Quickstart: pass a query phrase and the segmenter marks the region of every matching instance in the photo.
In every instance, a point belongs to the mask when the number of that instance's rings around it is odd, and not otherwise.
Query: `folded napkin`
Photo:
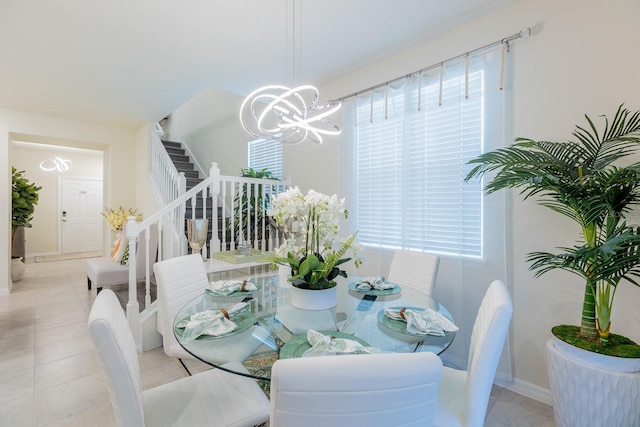
[[[185,341],[192,341],[202,335],[219,336],[233,331],[238,326],[230,319],[233,317],[248,310],[249,306],[247,302],[242,302],[227,308],[222,308],[218,310],[207,310],[193,314],[189,319],[184,319],[175,326],[179,328],[185,328],[181,338]]]
[[[438,312],[432,309],[428,308],[423,311],[419,311],[402,308],[401,310],[387,308],[384,312],[385,316],[395,320],[407,321],[407,332],[414,334],[442,336],[447,332],[453,332],[459,329],[454,323]]]
[[[372,276],[368,277],[364,277],[358,281],[356,281],[356,291],[381,290],[386,290],[394,288],[396,284],[385,282],[385,278],[381,276]]]
[[[223,295],[228,295],[236,291],[245,291],[249,292],[257,290],[257,286],[253,283],[246,280],[220,280],[218,281],[213,281],[206,289],[216,294]]]
[[[322,333],[309,329],[307,332],[307,340],[311,346],[311,347],[302,354],[302,357],[349,354],[363,354],[378,353],[380,350],[376,348],[364,346],[355,340],[340,338],[322,334]]]

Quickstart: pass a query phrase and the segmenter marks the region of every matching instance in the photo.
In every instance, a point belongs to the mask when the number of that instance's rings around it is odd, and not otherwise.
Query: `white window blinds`
[[[502,125],[501,115],[492,113],[487,115],[488,101],[485,90],[488,79],[495,79],[490,89],[496,92],[500,76],[485,70],[484,60],[471,62],[468,71],[463,63],[446,65],[442,72],[438,69],[387,86],[357,100],[354,110],[355,161],[354,192],[357,200],[356,219],[359,240],[364,244],[392,248],[411,249],[469,257],[483,257],[483,210],[482,183],[478,181],[465,182],[464,178],[470,169],[467,162],[481,153],[490,128]]]
[[[272,172],[275,177],[283,179],[282,144],[271,140],[256,140],[249,142],[248,148],[248,167],[253,169],[259,171],[265,168]]]

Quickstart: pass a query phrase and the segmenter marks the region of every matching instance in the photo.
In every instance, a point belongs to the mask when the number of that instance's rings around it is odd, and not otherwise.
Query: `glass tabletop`
[[[270,380],[271,366],[279,357],[300,357],[310,346],[305,338],[308,330],[312,329],[331,336],[350,339],[383,352],[404,352],[429,351],[439,354],[449,346],[455,337],[455,331],[441,336],[408,334],[404,322],[392,320],[382,315],[383,309],[404,307],[418,310],[431,308],[453,321],[452,316],[444,306],[434,299],[423,294],[412,294],[403,290],[385,295],[368,295],[355,291],[351,283],[358,278],[345,279],[336,286],[337,306],[326,310],[309,310],[297,308],[291,305],[291,286],[282,275],[266,275],[245,278],[257,287],[256,291],[224,296],[204,292],[186,304],[177,314],[174,320],[174,333],[179,344],[188,352],[198,359],[212,366],[261,380]],[[231,331],[224,329],[190,339],[185,332],[184,326],[192,315],[211,309],[209,314],[239,308],[239,312],[230,314],[229,320],[237,326]]]

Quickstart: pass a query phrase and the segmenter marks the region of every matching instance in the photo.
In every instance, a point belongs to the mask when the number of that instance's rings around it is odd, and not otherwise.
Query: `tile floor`
[[[27,273],[23,279],[15,283],[11,295],[0,297],[0,427],[43,426],[114,426],[115,422],[105,383],[96,352],[88,333],[87,317],[96,292],[87,290],[82,260],[37,263],[27,260]],[[485,426],[555,426],[552,407],[499,387],[494,387]],[[160,347],[139,355],[143,387],[148,388],[183,377],[183,372],[174,360],[167,357]],[[199,371],[203,366],[191,366]]]

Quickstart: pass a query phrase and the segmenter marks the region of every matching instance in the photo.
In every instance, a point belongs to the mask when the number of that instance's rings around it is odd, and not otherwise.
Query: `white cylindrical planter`
[[[640,372],[619,372],[594,365],[593,353],[573,347],[570,353],[563,350],[564,343],[556,345],[557,337],[547,341],[548,370],[557,427],[621,426],[640,426]],[[586,361],[582,359],[580,352],[585,353]]]
[[[327,289],[317,290],[303,289],[292,286],[291,289],[291,305],[297,308],[308,310],[326,310],[335,307],[337,304],[337,291],[336,293],[337,286]]]
[[[24,277],[26,270],[25,264],[22,261],[22,257],[18,258],[13,258],[11,261],[11,279],[13,283],[20,280]]]

